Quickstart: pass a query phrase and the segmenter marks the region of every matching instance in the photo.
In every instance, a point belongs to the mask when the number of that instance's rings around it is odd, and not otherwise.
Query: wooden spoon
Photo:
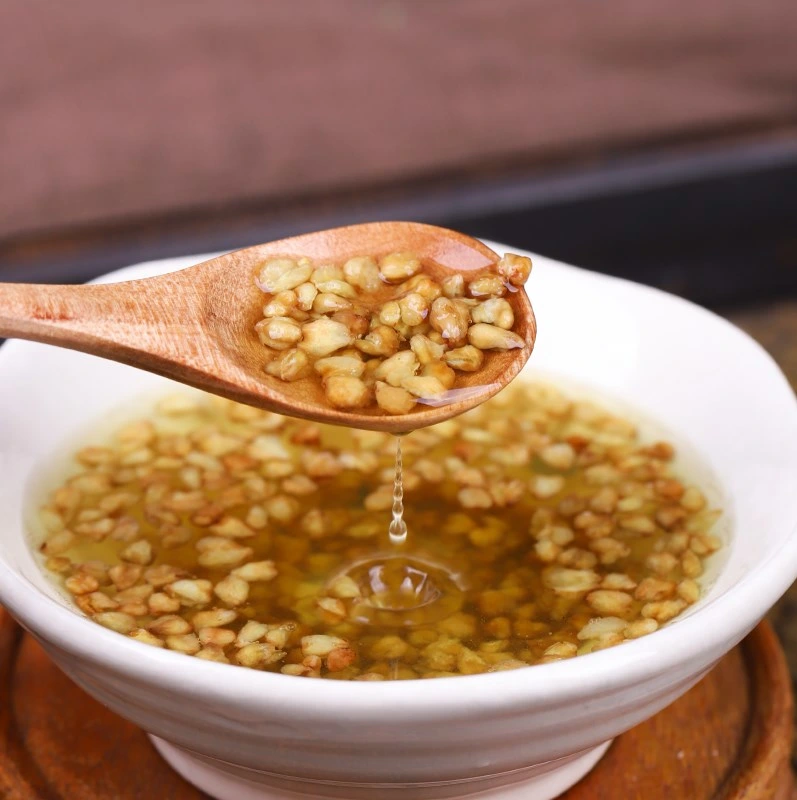
[[[254,281],[259,262],[274,256],[309,257],[317,263],[341,263],[356,255],[382,256],[395,251],[413,251],[428,265],[427,273],[439,281],[453,273],[475,273],[493,266],[499,257],[479,241],[459,233],[434,226],[403,222],[385,222],[350,226],[303,235],[233,252],[180,271],[147,279],[100,285],[59,285],[0,284],[0,337],[22,338],[78,350],[138,367],[231,399],[295,417],[360,428],[400,432],[440,422],[472,408],[500,390],[516,376],[531,354],[536,336],[536,323],[529,299],[523,289],[507,294],[515,315],[515,330],[525,341],[527,346],[508,351],[487,353],[483,368],[474,373],[458,373],[458,386],[444,405],[418,405],[409,415],[385,416],[379,409],[343,410],[329,406],[315,377],[287,383],[264,373],[264,351],[253,329],[261,315],[264,298]]]

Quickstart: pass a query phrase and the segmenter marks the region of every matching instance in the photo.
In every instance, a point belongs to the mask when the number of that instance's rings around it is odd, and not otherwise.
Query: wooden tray
[[[792,699],[789,676],[780,647],[770,627],[763,623],[690,692],[659,715],[618,738],[600,763],[582,782],[562,796],[564,800],[796,800],[789,764],[792,730]],[[56,668],[33,639],[24,633],[0,608],[0,799],[7,800],[195,800],[206,797],[173,773],[158,756],[143,733],[87,696]]]

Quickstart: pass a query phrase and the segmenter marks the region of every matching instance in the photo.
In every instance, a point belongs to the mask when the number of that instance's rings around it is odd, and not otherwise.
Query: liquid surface
[[[213,398],[182,396],[165,400],[151,418],[128,425],[107,443],[86,447],[76,455],[81,468],[50,496],[40,518],[49,535],[41,548],[48,570],[74,597],[80,609],[100,623],[143,642],[208,659],[292,675],[363,680],[403,679],[480,673],[569,658],[653,632],[698,599],[705,559],[721,545],[710,531],[720,512],[708,507],[702,491],[672,472],[673,446],[640,439],[634,425],[588,402],[574,401],[551,387],[517,382],[474,412],[400,438],[404,500],[396,476],[396,436],[314,425]]]

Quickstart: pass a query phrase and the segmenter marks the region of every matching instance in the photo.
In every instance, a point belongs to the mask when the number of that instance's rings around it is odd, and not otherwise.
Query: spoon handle
[[[113,284],[81,285],[41,285],[0,283],[0,337],[25,339],[85,352],[142,369],[242,402],[248,402],[278,412],[299,415],[290,402],[264,391],[259,381],[227,357],[216,340],[209,337],[203,285],[187,270],[151,278]]]
[[[0,284],[0,337],[28,339],[78,349],[82,343],[88,349],[92,347],[97,334],[96,329],[108,312],[106,292],[95,291],[104,287],[41,285],[14,283]]]
[[[126,301],[118,285],[45,285],[6,283],[0,285],[0,337],[21,338],[109,356],[109,349],[129,346],[136,341],[135,330],[139,326],[134,302]]]
[[[112,284],[90,285],[41,285],[8,283],[0,284],[0,337],[26,339],[90,353],[165,374],[172,374],[178,369],[174,365],[197,353],[191,343],[196,341],[198,324],[190,303],[185,302],[185,287],[149,280]]]

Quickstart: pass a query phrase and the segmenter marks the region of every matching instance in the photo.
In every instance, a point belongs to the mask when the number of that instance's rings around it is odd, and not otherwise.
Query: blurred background
[[[650,283],[710,306],[745,327],[773,353],[793,381],[797,380],[797,2],[793,0],[703,0],[665,3],[648,0],[305,0],[287,3],[252,0],[110,3],[100,0],[1,0],[0,19],[0,281],[77,282],[135,261],[245,246],[295,233],[365,220],[410,219],[442,224],[584,266]],[[797,599],[787,597],[772,614],[797,675]]]
[[[729,308],[770,301],[797,290],[797,4],[792,0],[704,0],[687,4],[645,0],[334,0],[165,3],[147,0],[121,6],[97,0],[3,0],[0,10],[0,279],[75,282],[142,259],[243,246],[293,233],[363,220],[403,218],[444,224],[571,262],[654,284],[715,307]]]

